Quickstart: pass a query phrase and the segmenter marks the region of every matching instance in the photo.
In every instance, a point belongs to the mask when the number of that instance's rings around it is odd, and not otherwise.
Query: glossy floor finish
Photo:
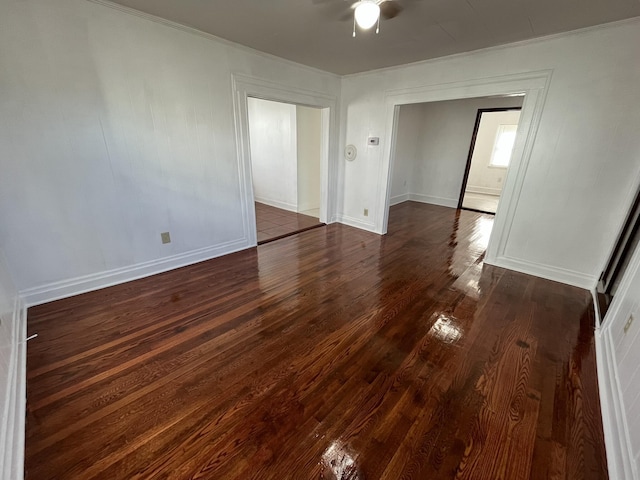
[[[493,195],[470,192],[465,192],[464,198],[462,204],[463,208],[466,208],[494,214],[496,213],[500,197],[499,195]]]
[[[259,244],[265,243],[308,230],[314,228],[324,226],[317,217],[288,211],[260,203],[256,202],[255,205],[256,210],[257,240]]]
[[[595,368],[592,302],[587,291],[484,265],[482,259],[493,218],[488,215],[408,202],[392,208],[387,236],[382,237],[338,224],[315,229],[246,251],[123,285],[29,309],[29,334],[40,334],[28,344],[27,479],[379,479],[602,479],[607,477]]]

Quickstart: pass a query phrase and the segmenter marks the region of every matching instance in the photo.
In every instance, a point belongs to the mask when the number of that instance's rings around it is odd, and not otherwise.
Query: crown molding
[[[411,67],[474,56],[480,54],[498,51],[518,46],[524,46],[547,42],[551,40],[575,36],[579,36],[599,31],[632,24],[640,24],[640,16],[582,28],[533,38],[514,42],[497,45],[459,53],[448,55],[392,66],[350,74],[343,75],[342,78],[347,79],[388,72],[402,68]]]
[[[85,1],[119,11],[126,14],[137,17],[165,26],[188,33],[202,37],[242,52],[258,56],[319,74],[339,79],[343,76],[334,73],[306,65],[255,49],[214,35],[192,27],[175,22],[150,14],[106,0],[85,0]]]

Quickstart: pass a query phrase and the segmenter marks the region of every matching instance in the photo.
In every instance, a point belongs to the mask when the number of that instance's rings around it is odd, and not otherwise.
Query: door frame
[[[237,154],[244,232],[249,246],[257,246],[257,233],[251,162],[251,154],[249,132],[248,97],[321,109],[322,115],[320,182],[321,180],[320,223],[335,223],[337,171],[338,130],[337,121],[337,98],[323,93],[289,86],[242,74],[232,74],[233,106]]]
[[[495,107],[493,108],[484,108],[478,109],[468,155],[463,176],[463,180],[457,208],[459,209],[463,209],[463,202],[468,181],[468,176],[469,176],[478,133],[483,113],[485,113],[515,111],[521,111],[523,107]],[[481,213],[485,213],[495,215],[493,212],[486,212],[478,210],[465,208],[467,210],[477,211]],[[506,169],[508,175],[509,164]],[[502,190],[500,196],[502,196]]]
[[[376,217],[376,231],[383,234],[387,232],[394,158],[394,147],[396,140],[400,105],[492,96],[525,95],[524,101],[510,167],[507,173],[501,198],[494,220],[494,224],[485,257],[485,262],[494,265],[510,262],[505,253],[506,247],[515,217],[519,200],[543,110],[552,75],[552,70],[531,72],[465,81],[388,91],[385,96],[386,110],[386,118],[385,137],[389,139],[384,144],[383,163],[380,169],[378,204],[377,211],[382,213]]]

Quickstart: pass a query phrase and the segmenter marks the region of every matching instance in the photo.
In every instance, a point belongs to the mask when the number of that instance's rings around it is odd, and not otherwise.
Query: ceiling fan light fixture
[[[375,1],[367,0],[362,0],[357,6],[355,10],[355,20],[359,27],[365,30],[371,28],[378,21],[380,14],[380,6]]]

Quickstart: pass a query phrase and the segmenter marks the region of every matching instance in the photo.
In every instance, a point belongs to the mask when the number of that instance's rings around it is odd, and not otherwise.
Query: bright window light
[[[517,124],[515,125],[501,124],[498,129],[490,162],[490,165],[496,167],[502,167],[506,168],[509,165],[515,140],[517,128]]]

